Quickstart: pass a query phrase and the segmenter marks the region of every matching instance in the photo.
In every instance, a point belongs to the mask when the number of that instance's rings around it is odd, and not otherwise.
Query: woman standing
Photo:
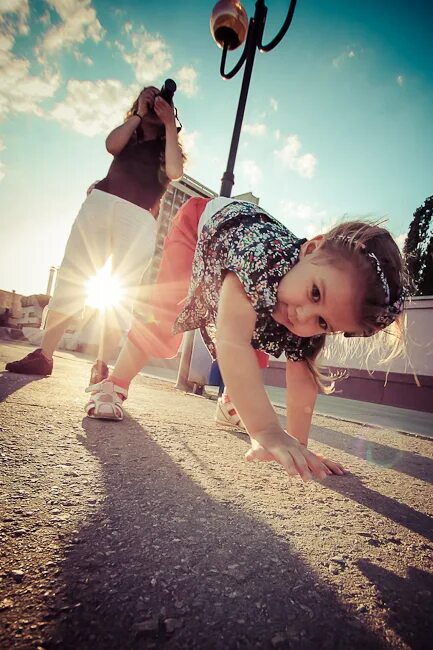
[[[90,386],[108,377],[107,363],[117,347],[123,331],[128,329],[133,302],[142,277],[150,262],[154,249],[160,200],[171,180],[182,177],[184,157],[179,143],[174,107],[162,98],[156,87],[145,87],[126,115],[124,123],[113,130],[106,139],[106,148],[114,157],[106,177],[92,187],[73,224],[57,279],[55,290],[49,305],[49,311],[41,347],[18,361],[7,363],[6,370],[22,374],[51,375],[53,367],[53,354],[71,319],[79,314],[83,308],[86,295],[86,283],[112,256],[112,273],[118,277],[123,291],[123,302],[115,312],[105,314],[100,336],[98,354],[91,371]]]

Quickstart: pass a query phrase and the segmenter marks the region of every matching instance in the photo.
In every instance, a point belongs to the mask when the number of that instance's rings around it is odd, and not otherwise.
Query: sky
[[[167,76],[179,84],[175,99],[183,126],[183,144],[188,157],[186,173],[218,193],[227,159],[243,73],[224,81],[219,74],[221,51],[211,37],[208,21],[214,4],[205,0],[121,0],[0,0],[0,289],[26,294],[45,293],[50,265],[59,266],[70,229],[91,182],[104,177],[112,160],[103,143],[109,131],[120,123],[142,86],[161,86]],[[433,192],[433,40],[431,36],[433,4],[426,0],[298,0],[292,25],[283,40],[273,51],[256,55],[236,163],[234,194],[251,191],[260,198],[260,204],[299,236],[314,236],[345,215],[353,217],[387,217],[390,230],[401,245],[415,209]],[[281,28],[290,0],[267,0],[268,10],[264,41],[269,42]],[[243,48],[229,53],[227,70],[235,65]],[[245,0],[244,6],[250,18],[254,11],[254,0]]]

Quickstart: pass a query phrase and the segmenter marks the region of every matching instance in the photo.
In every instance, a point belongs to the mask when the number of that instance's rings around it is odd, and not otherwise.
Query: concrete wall
[[[333,344],[332,337],[328,337],[329,344],[326,348],[322,358],[325,365],[338,366],[357,369],[389,371],[395,373],[406,373],[433,376],[433,297],[418,297],[412,299],[407,308],[407,353],[404,357],[398,358],[384,366],[381,362],[385,353],[384,347],[371,351],[373,339],[345,339],[343,343],[345,350],[338,349],[339,345]]]
[[[347,378],[337,382],[335,396],[423,411],[433,413],[433,297],[420,297],[412,299],[407,309],[407,354],[387,364],[381,363],[386,355],[386,346],[371,351],[372,339],[345,339],[330,337],[320,360],[321,365],[328,367],[332,370],[344,370],[347,374]],[[265,381],[270,385],[285,386],[285,363],[274,359],[265,373]]]

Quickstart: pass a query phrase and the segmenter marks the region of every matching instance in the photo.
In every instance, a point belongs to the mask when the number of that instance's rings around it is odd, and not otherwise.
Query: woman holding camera
[[[97,359],[91,370],[90,386],[108,377],[108,363],[118,345],[123,331],[128,329],[133,302],[143,275],[151,260],[154,249],[160,200],[171,180],[182,177],[184,157],[179,142],[173,104],[167,102],[173,97],[154,87],[145,87],[127,113],[123,124],[114,129],[106,138],[106,148],[114,157],[106,177],[92,186],[73,224],[57,279],[55,290],[51,300],[41,347],[20,360],[6,364],[6,370],[24,374],[51,375],[53,367],[53,354],[71,319],[80,313],[84,305],[86,293],[86,283],[112,256],[112,273],[119,279],[123,293],[122,304],[114,311],[106,312],[104,316]]]

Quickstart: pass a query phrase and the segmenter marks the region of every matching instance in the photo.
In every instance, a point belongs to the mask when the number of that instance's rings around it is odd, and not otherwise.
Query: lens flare
[[[403,456],[402,452],[396,449],[372,442],[363,437],[358,437],[355,442],[355,451],[356,455],[371,464],[386,469],[391,469],[399,464]]]
[[[87,284],[87,292],[86,305],[104,311],[109,308],[116,307],[120,302],[122,298],[122,291],[119,279],[111,274],[111,259],[99,270],[96,275],[89,280]]]

